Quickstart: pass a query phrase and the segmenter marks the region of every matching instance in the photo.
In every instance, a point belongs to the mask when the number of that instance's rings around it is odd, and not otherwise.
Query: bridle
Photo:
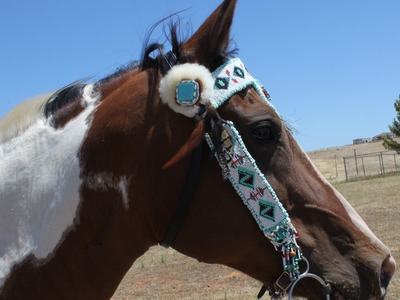
[[[263,286],[258,296],[260,299],[268,289],[271,299],[281,299],[287,294],[291,300],[294,288],[299,281],[305,278],[311,278],[317,280],[326,292],[326,299],[329,299],[329,286],[318,276],[309,272],[309,264],[296,241],[298,235],[285,209],[279,200],[274,190],[258,167],[255,161],[247,149],[239,133],[232,122],[224,120],[220,118],[219,123],[221,136],[216,138],[211,132],[206,132],[205,139],[211,150],[214,154],[222,170],[224,177],[228,179],[250,212],[260,228],[276,249],[281,254],[284,271],[272,287]],[[189,117],[194,117],[193,112],[198,112],[195,116],[204,118],[208,112],[205,107],[210,106],[215,110],[234,95],[250,86],[254,88],[261,98],[275,111],[267,93],[261,84],[251,76],[240,59],[235,58],[228,61],[211,74],[211,81],[202,66],[189,64],[173,67],[160,82],[160,93],[162,100],[168,104],[172,109]],[[195,190],[200,171],[202,151],[203,145],[199,145],[193,152],[190,165],[190,172],[174,215],[163,240],[159,244],[165,247],[169,247],[178,233],[183,222]],[[301,260],[306,263],[306,271],[301,273],[299,267]],[[171,89],[175,93],[174,99],[170,99]],[[202,74],[197,78],[196,73]]]
[[[180,229],[186,215],[192,199],[198,181],[202,159],[203,145],[201,144],[196,147],[192,154],[190,165],[189,174],[185,184],[176,210],[170,223],[165,235],[163,239],[159,244],[165,248],[169,248],[174,240]]]

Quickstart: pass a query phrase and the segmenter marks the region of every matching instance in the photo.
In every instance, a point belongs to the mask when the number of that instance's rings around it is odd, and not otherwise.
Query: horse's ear
[[[212,71],[222,64],[224,59],[224,53],[228,48],[230,40],[230,30],[233,19],[235,7],[237,0],[225,0],[207,19],[200,27],[193,36],[188,39],[180,48],[180,58],[181,62],[196,62],[206,66]]]

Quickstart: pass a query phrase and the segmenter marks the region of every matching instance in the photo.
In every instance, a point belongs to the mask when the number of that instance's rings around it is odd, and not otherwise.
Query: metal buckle
[[[272,287],[268,287],[264,285],[263,286],[257,296],[257,299],[261,299],[267,290],[269,292],[269,296],[274,300],[280,300],[284,298],[287,291],[291,285],[292,281],[289,273],[285,271],[280,276],[275,283],[274,283]]]
[[[292,281],[289,273],[285,271],[281,275],[274,284],[277,287],[281,290],[286,292],[290,287],[292,285],[293,281]]]

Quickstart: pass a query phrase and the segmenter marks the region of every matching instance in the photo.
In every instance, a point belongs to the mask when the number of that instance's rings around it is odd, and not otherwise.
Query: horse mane
[[[3,143],[16,137],[27,130],[33,123],[42,117],[48,118],[62,108],[71,103],[79,99],[83,92],[84,85],[82,80],[69,85],[55,92],[40,95],[22,102],[10,112],[2,119],[0,121],[0,143]]]
[[[71,103],[77,100],[82,96],[83,90],[86,84],[84,84],[85,80],[80,80],[69,85],[55,92],[46,102],[43,108],[43,113],[46,118],[48,118],[62,108]]]
[[[187,36],[191,36],[192,32],[187,31],[186,34],[182,28],[182,19],[177,16],[177,14],[173,14],[168,17],[161,20],[152,26],[149,30],[145,38],[144,48],[141,61],[138,64],[142,70],[153,68],[160,70],[162,75],[164,75],[171,68],[175,65],[186,61],[186,57],[181,57],[180,47],[188,40]],[[155,29],[160,26],[161,24],[163,27],[164,34],[171,47],[171,51],[165,52],[165,47],[166,43],[148,43]],[[232,48],[228,46],[228,50],[221,52],[217,58],[218,62],[218,67],[237,54],[238,50],[236,46]],[[153,53],[157,50],[158,55],[154,56]],[[165,21],[169,21],[168,25],[165,25]],[[230,45],[235,44],[231,40]],[[185,28],[191,27],[186,24]]]

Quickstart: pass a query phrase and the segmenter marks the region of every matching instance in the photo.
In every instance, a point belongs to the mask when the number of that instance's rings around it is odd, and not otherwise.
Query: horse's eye
[[[254,128],[251,132],[254,138],[261,141],[266,141],[270,140],[274,138],[272,131],[272,129],[268,126],[262,125],[264,126],[261,126]]]

